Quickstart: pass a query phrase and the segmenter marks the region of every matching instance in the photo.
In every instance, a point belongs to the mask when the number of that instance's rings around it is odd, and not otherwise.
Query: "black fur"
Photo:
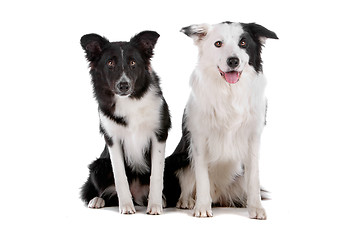
[[[99,159],[95,160],[94,162],[89,165],[89,171],[90,173],[88,178],[81,190],[81,198],[84,202],[88,204],[94,197],[100,197],[104,199],[107,207],[112,206],[118,206],[118,198],[116,192],[112,189],[108,189],[115,185],[111,162],[109,152],[106,146]],[[128,180],[130,186],[135,180],[139,180],[142,185],[149,185],[150,181],[150,172],[143,174],[138,173],[132,171],[126,164],[125,167],[126,173]],[[151,165],[150,153],[148,148],[146,155],[146,160],[148,165]],[[141,202],[133,202],[138,205],[147,206],[147,200],[146,198]]]
[[[107,146],[111,147],[113,145],[113,141],[111,137],[108,134],[102,125],[100,123],[100,132],[104,137],[105,143],[106,141]]]
[[[163,104],[159,113],[160,119],[160,123],[155,131],[157,141],[162,142],[166,141],[171,124],[169,109],[161,91],[159,78],[150,66],[150,61],[153,54],[153,50],[159,36],[158,33],[151,31],[145,31],[136,35],[128,42],[109,42],[107,39],[96,34],[88,34],[83,36],[80,41],[82,47],[85,51],[86,57],[90,64],[90,71],[95,99],[97,100],[100,112],[115,123],[124,127],[128,127],[130,120],[125,116],[118,116],[114,113],[116,106],[115,95],[123,96],[119,85],[122,76],[126,75],[130,79],[129,86],[129,92],[124,96],[138,102],[149,91],[154,91],[154,95],[162,99]],[[118,200],[114,185],[114,179],[108,147],[113,146],[114,140],[110,137],[111,135],[100,122],[100,133],[103,134],[106,145],[99,159],[95,160],[89,167],[90,175],[81,190],[81,199],[87,204],[95,197],[100,197],[104,199],[106,206],[113,206],[118,205]],[[121,146],[119,150],[123,152],[126,175],[130,186],[135,181],[139,182],[142,186],[148,186],[150,182],[150,170],[147,172],[138,172],[127,165],[128,160],[124,150],[124,144],[120,143]],[[152,143],[151,139],[143,151],[143,160],[151,170],[151,149]],[[142,206],[147,204],[146,196],[142,201],[134,202]]]
[[[157,140],[160,142],[165,142],[168,136],[168,132],[171,127],[171,121],[169,113],[168,105],[166,104],[165,104],[162,109],[160,114],[161,114],[162,117],[160,125],[161,126],[156,133]]]
[[[164,188],[163,192],[166,200],[167,207],[175,207],[181,193],[181,190],[178,177],[177,178],[176,174],[178,170],[186,168],[190,166],[190,160],[188,152],[190,145],[190,133],[187,129],[185,125],[186,118],[185,111],[183,115],[182,128],[182,137],[174,152],[170,156],[166,158],[165,162],[164,183]]]
[[[261,53],[263,45],[261,42],[260,38],[265,37],[265,38],[269,38],[278,39],[277,35],[273,32],[269,30],[262,26],[255,23],[241,23],[241,25],[245,32],[241,35],[240,41],[245,40],[246,44],[247,44],[246,49],[246,51],[250,58],[249,59],[249,65],[253,66],[256,72],[262,72],[262,64]]]
[[[101,157],[89,165],[89,169],[90,173],[88,178],[81,190],[81,199],[88,204],[94,197],[100,197],[104,199],[106,203],[106,206],[114,206],[118,205],[118,200],[117,195],[111,192],[107,194],[105,190],[114,185],[114,180],[111,163],[108,152],[107,147],[105,147]]]

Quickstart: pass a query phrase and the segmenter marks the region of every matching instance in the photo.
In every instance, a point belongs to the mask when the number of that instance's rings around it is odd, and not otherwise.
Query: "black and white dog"
[[[147,214],[161,214],[163,201],[162,193],[163,187],[163,177],[165,156],[165,144],[171,124],[168,106],[162,94],[159,83],[159,79],[151,67],[150,62],[159,34],[152,31],[145,31],[136,35],[128,42],[110,42],[105,38],[95,34],[84,35],[81,39],[81,46],[85,51],[86,57],[90,63],[90,71],[94,92],[99,107],[100,131],[106,140],[106,146],[100,157],[89,166],[90,174],[88,179],[82,188],[81,197],[91,208],[119,205],[119,213],[135,213],[134,203],[143,206],[147,206]]]
[[[264,92],[266,82],[262,70],[261,49],[267,38],[277,39],[276,34],[260,25],[253,23],[246,24],[226,22],[214,25],[203,24],[185,27],[181,31],[193,39],[199,50],[198,63],[190,78],[190,83],[192,90],[183,117],[183,136],[175,151],[165,162],[169,172],[164,173],[169,176],[169,183],[165,183],[164,193],[173,196],[167,200],[171,206],[176,200],[178,208],[194,208],[194,215],[198,217],[212,216],[212,204],[218,206],[238,206],[247,207],[250,218],[261,219],[266,219],[266,214],[261,202],[261,192],[259,180],[259,151],[261,134],[265,123],[266,103]],[[173,187],[177,179],[180,185],[179,190]],[[173,179],[171,179],[171,171],[173,171]]]

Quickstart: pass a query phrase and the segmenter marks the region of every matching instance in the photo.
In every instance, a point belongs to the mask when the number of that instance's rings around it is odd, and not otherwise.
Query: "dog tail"
[[[190,165],[190,161],[188,151],[189,146],[189,142],[186,136],[183,136],[173,154],[165,159],[164,180],[164,185],[163,194],[165,198],[166,202],[166,207],[175,207],[180,196],[181,190],[179,180],[177,174],[178,171],[187,167]]]
[[[190,165],[189,164],[188,154],[184,153],[176,153],[178,154],[173,154],[165,159],[164,182],[164,187],[163,192],[166,202],[166,207],[175,207],[180,196],[181,192],[181,190],[179,180],[177,175],[177,171]]]

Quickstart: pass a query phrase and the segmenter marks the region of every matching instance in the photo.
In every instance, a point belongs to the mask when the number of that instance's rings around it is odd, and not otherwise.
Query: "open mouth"
[[[231,84],[234,84],[238,82],[241,76],[242,71],[238,72],[240,71],[235,71],[223,72],[218,66],[218,71],[219,69],[220,74],[226,81],[227,82]]]

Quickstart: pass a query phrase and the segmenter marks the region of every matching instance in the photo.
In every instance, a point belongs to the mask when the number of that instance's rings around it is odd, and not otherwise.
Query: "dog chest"
[[[263,127],[263,117],[265,110],[260,101],[255,101],[252,95],[240,92],[237,96],[229,94],[220,98],[220,97],[207,98],[207,95],[196,94],[191,96],[187,106],[187,126],[193,135],[199,135],[206,143],[209,162],[224,161],[232,161],[241,162],[248,154],[248,149],[249,139],[254,132],[261,132]]]
[[[206,136],[206,146],[208,154],[208,158],[210,162],[215,162],[220,160],[223,161],[228,161],[243,162],[244,158],[248,155],[248,142],[249,136],[248,131],[241,129],[235,129],[232,131],[225,131],[213,130],[212,133]]]
[[[159,126],[160,118],[160,109],[162,102],[161,98],[157,98],[153,95],[148,94],[141,99],[137,100],[126,98],[117,98],[114,114],[115,116],[124,118],[126,125],[118,124],[100,112],[100,119],[102,127],[104,128],[108,136],[112,138],[113,140],[122,143],[123,153],[128,166],[129,166],[134,170],[142,172],[147,172],[150,170],[144,158],[146,153],[150,150],[151,145],[150,144],[156,130]]]

